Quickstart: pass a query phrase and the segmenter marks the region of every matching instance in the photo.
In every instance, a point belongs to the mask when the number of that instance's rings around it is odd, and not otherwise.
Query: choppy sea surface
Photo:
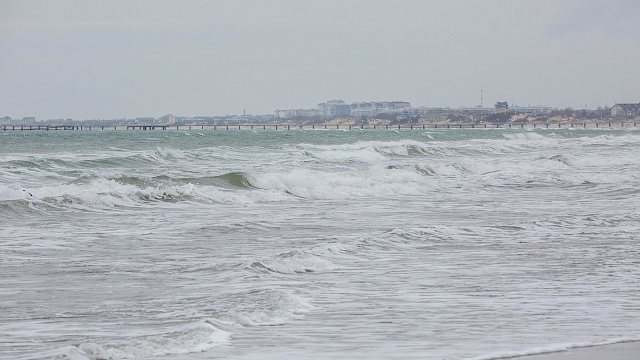
[[[633,129],[431,130],[162,131],[11,131],[0,133],[0,359],[488,359],[640,339],[640,132]]]

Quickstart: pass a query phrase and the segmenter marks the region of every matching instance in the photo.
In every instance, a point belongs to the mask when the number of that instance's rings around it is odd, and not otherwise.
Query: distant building
[[[505,102],[498,102],[494,105],[496,114],[506,113],[508,111],[509,105],[508,107],[508,102],[504,101]]]
[[[399,101],[388,101],[386,102],[366,102],[352,103],[350,106],[350,112],[352,116],[361,117],[359,116],[371,117],[382,114],[401,114],[403,110],[405,110],[411,107],[411,104],[409,102]]]
[[[273,113],[275,118],[284,119],[289,119],[299,117],[312,117],[319,116],[321,112],[317,109],[290,109],[288,110],[277,110]]]
[[[138,117],[134,119],[135,123],[144,124],[152,124],[156,122],[156,119],[152,117]]]
[[[260,115],[256,115],[254,118],[256,121],[261,122],[266,122],[274,120],[274,115],[264,114]]]
[[[351,107],[342,100],[333,100],[318,104],[319,115],[324,117],[345,116],[351,116]]]
[[[164,116],[161,118],[163,124],[175,124],[176,122],[176,116],[172,115],[173,114],[169,114]]]
[[[547,114],[552,112],[552,108],[543,106],[533,106],[521,107],[515,106],[511,108],[511,111],[518,113],[539,114]]]
[[[494,113],[495,109],[491,108],[487,108],[479,106],[475,107],[461,108],[456,109],[452,109],[452,112],[453,111],[466,114],[481,114]]]
[[[630,103],[625,103],[623,104],[617,104],[613,106],[610,110],[610,115],[616,117],[633,117],[640,116],[640,103],[636,104]]]
[[[420,107],[416,108],[410,108],[406,110],[413,116],[419,116],[425,120],[431,122],[440,121],[444,119],[452,110],[448,108],[435,108]]]

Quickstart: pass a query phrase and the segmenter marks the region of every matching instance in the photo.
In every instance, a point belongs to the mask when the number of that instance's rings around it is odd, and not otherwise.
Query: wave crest
[[[143,357],[153,357],[176,354],[185,354],[205,351],[230,343],[231,333],[218,328],[208,321],[202,321],[168,333],[135,338],[119,341],[115,341],[101,344],[93,342],[87,342],[74,346],[70,346],[53,351],[36,358],[87,360],[98,360],[107,359],[112,360]]]
[[[253,269],[258,270],[264,270],[284,274],[289,274],[313,272],[324,271],[335,269],[337,267],[332,262],[315,255],[299,250],[295,250],[290,252],[284,253],[269,259],[254,262],[249,266]]]

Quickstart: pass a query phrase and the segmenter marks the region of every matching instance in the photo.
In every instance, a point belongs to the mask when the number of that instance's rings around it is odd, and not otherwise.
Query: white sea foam
[[[299,250],[294,250],[265,260],[257,261],[251,264],[251,267],[255,269],[266,269],[277,273],[288,274],[326,271],[335,269],[337,267],[332,262],[315,255]]]
[[[299,320],[304,318],[304,314],[314,308],[309,301],[299,296],[282,289],[275,289],[267,288],[265,289],[253,290],[228,294],[211,305],[213,314],[222,321],[245,326],[266,326],[281,325],[293,320]]]
[[[88,207],[98,208],[133,207],[156,201],[201,200],[208,202],[231,204],[249,204],[260,202],[280,201],[288,197],[280,191],[267,190],[244,191],[240,192],[227,190],[213,186],[197,186],[190,183],[178,185],[160,185],[141,187],[130,184],[123,184],[117,181],[100,178],[95,178],[87,182],[44,186],[25,189],[21,189],[0,184],[0,199],[7,201],[25,200],[35,204],[42,203],[54,204],[58,206],[63,206],[83,208]]]
[[[524,356],[539,355],[560,352],[564,352],[573,349],[591,347],[610,345],[628,342],[640,341],[640,337],[626,337],[622,338],[618,338],[604,341],[586,342],[555,344],[531,348],[525,350],[505,351],[501,351],[475,357],[464,359],[467,360],[494,360],[515,358]]]
[[[434,184],[430,184],[429,180],[416,171],[401,169],[389,169],[376,166],[368,170],[341,172],[325,172],[301,169],[297,169],[286,173],[267,173],[253,176],[249,181],[252,186],[262,189],[278,189],[298,197],[310,199],[341,199],[371,196],[406,195],[417,194],[425,191],[429,191]]]
[[[305,148],[308,155],[321,159],[333,161],[344,160],[354,160],[372,163],[378,162],[383,160],[390,156],[397,156],[406,157],[413,153],[422,154],[430,152],[430,146],[421,142],[410,140],[402,140],[404,141],[383,142],[379,141],[359,142],[352,144],[328,145],[315,145],[307,144],[299,145]]]
[[[84,360],[98,360],[107,359],[111,360],[155,357],[176,354],[184,354],[207,351],[230,343],[232,333],[219,329],[207,320],[166,333],[106,342],[102,343],[92,342],[85,342],[75,346],[69,346],[43,353],[31,355],[22,359],[61,359]]]
[[[545,136],[534,132],[520,132],[518,133],[502,133],[502,134],[506,139],[515,140],[543,140],[547,139]]]

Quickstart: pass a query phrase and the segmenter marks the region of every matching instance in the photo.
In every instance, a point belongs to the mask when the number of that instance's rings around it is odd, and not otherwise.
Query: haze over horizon
[[[480,89],[484,90],[484,106],[490,106],[497,101],[556,107],[592,108],[622,102],[640,102],[640,21],[640,2],[629,0],[608,1],[528,0],[515,2],[503,0],[473,1],[384,1],[380,0],[318,1],[277,0],[269,1],[192,1],[184,3],[165,1],[7,1],[0,2],[0,116],[80,119],[160,116],[170,113],[187,116],[251,113],[256,114],[272,113],[277,108],[316,107],[317,103],[335,98],[350,101],[406,100],[415,105],[451,107],[480,105]]]

